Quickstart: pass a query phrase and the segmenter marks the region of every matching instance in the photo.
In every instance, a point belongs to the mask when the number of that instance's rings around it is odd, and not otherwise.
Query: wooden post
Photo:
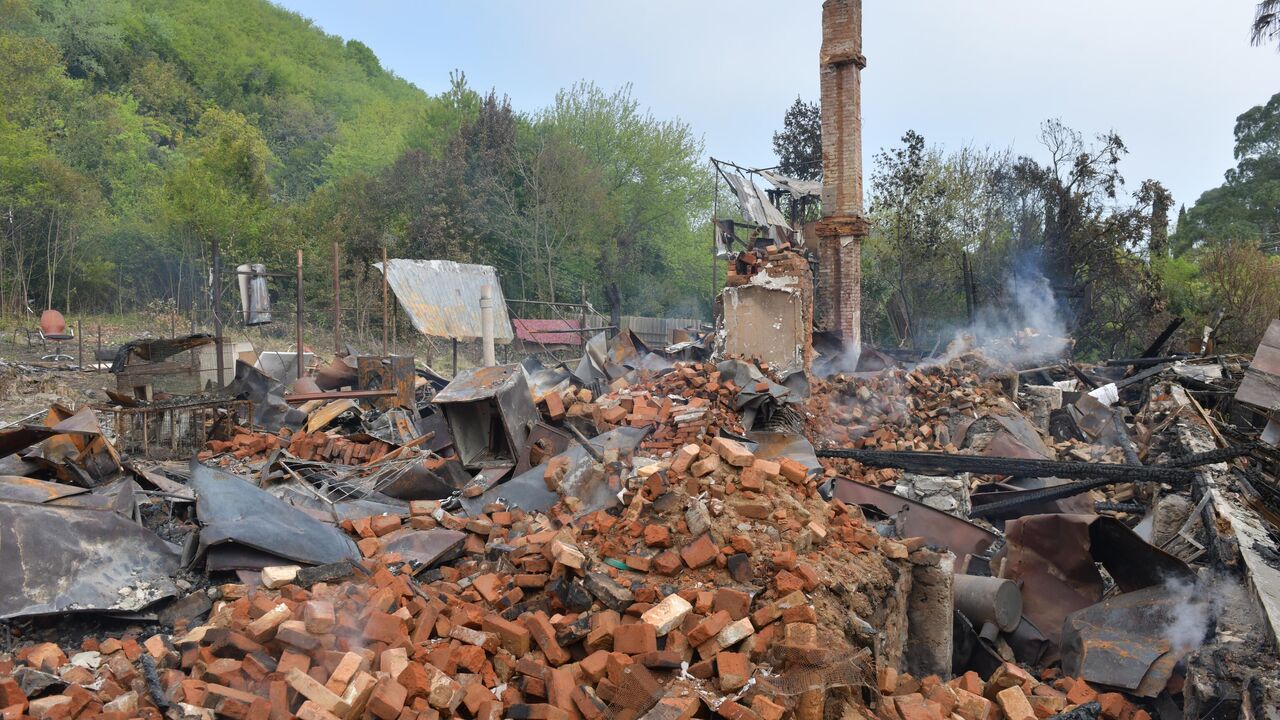
[[[335,352],[339,354],[342,352],[341,327],[341,304],[340,287],[339,264],[339,245],[337,241],[333,242],[333,284],[334,306],[334,324]]]
[[[98,368],[98,357],[100,357],[102,348],[102,335],[101,324],[97,323],[97,343],[95,357],[95,372],[100,372],[100,368]]]
[[[385,246],[382,250],[382,328],[383,332],[382,343],[382,353],[385,357],[388,353],[388,340],[389,336],[388,313],[388,284],[387,275],[389,270],[388,265],[388,256]]]
[[[303,266],[303,255],[302,250],[298,248],[297,253],[296,275],[297,291],[296,332],[296,364],[298,380],[303,377],[304,365],[303,321],[304,311]]]
[[[220,245],[220,239],[215,238],[213,242],[212,256],[213,272],[212,314],[214,322],[215,338],[216,368],[219,389],[226,386],[225,374],[223,324],[221,316],[222,276]]]
[[[76,333],[78,344],[78,368],[82,373],[84,370],[83,358],[84,340],[82,330],[82,320],[78,318],[77,320]]]

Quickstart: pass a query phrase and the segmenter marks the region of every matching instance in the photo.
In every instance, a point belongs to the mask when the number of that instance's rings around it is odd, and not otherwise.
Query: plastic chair
[[[42,347],[47,349],[47,342],[54,342],[55,352],[49,355],[42,356],[41,360],[48,361],[72,360],[73,357],[61,352],[61,343],[75,339],[74,333],[69,332],[63,315],[58,310],[48,309],[41,314],[38,326],[38,332],[42,342]]]

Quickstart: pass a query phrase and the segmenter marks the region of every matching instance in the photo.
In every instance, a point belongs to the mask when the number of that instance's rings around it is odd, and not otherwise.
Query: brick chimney
[[[861,51],[862,0],[827,0],[823,3],[822,26],[822,44],[820,52],[822,158],[823,171],[822,218],[817,224],[819,267],[817,302],[818,328],[839,336],[855,356],[861,351],[860,314],[861,292],[860,261],[861,242],[868,235],[868,223],[864,217],[861,130],[860,74],[867,62]]]

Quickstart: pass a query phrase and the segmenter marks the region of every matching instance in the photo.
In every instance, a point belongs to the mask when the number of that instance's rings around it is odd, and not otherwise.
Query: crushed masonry
[[[1143,596],[1173,614],[1199,606],[1142,569],[1204,564],[1216,542],[1191,486],[1058,479],[1029,484],[995,474],[905,471],[827,455],[839,448],[988,458],[994,464],[1039,460],[1124,464],[1122,443],[1104,434],[1055,433],[1067,417],[1079,429],[1091,423],[1063,369],[1036,368],[1020,387],[1057,387],[1065,401],[1039,423],[1008,390],[1017,371],[973,353],[938,363],[810,380],[808,396],[793,396],[772,366],[739,359],[678,361],[648,372],[634,349],[609,387],[592,391],[571,384],[530,396],[548,427],[572,427],[592,449],[565,444],[524,475],[500,474],[476,492],[459,463],[445,426],[408,438],[367,433],[371,411],[356,402],[308,432],[230,422],[214,424],[200,460],[274,495],[357,546],[350,559],[318,565],[288,560],[296,552],[253,519],[252,550],[222,551],[200,528],[215,517],[204,493],[179,493],[206,469],[122,458],[90,485],[111,488],[122,472],[134,487],[159,487],[161,496],[119,495],[120,501],[185,518],[208,551],[206,584],[174,599],[165,626],[115,636],[92,633],[70,644],[16,640],[0,658],[0,696],[6,717],[667,717],[817,717],[830,711],[898,720],[1077,717],[1135,720],[1161,715],[1162,698],[1199,707],[1232,694],[1231,677],[1200,659],[1198,647],[1253,657],[1230,639],[1258,620],[1242,610],[1233,622],[1181,647],[1161,646],[1162,628],[1125,622],[1115,601]],[[1147,468],[1186,468],[1223,461],[1263,473],[1269,454],[1257,446],[1189,446],[1165,429],[1192,424],[1221,439],[1222,428],[1170,372],[1133,396],[1132,430]],[[1049,569],[1027,559],[1043,539],[1027,534],[1056,513],[1107,521],[1058,525],[1054,546],[1093,545],[1133,554],[1102,559],[1122,594],[1062,602],[1046,571],[1087,584],[1096,557],[1065,556]],[[983,552],[947,550],[951,531],[941,524],[918,536],[899,532],[911,502],[1008,539]],[[84,489],[53,479],[0,483],[0,507],[36,490],[81,514]],[[833,479],[894,490],[900,504],[851,505],[829,496]],[[1056,617],[1045,603],[1083,607],[1097,617],[1065,634],[1028,624],[1027,617]],[[795,418],[786,444],[759,433],[739,408],[743,397],[762,398],[754,418]],[[1169,648],[1145,664],[1104,653],[1117,636]],[[39,454],[65,436],[29,433]],[[960,582],[955,578],[995,575],[1019,584]],[[616,443],[595,444],[621,428],[642,431]],[[19,593],[34,592],[41,578],[19,576]],[[48,421],[59,429],[70,411],[58,411]],[[1267,475],[1253,475],[1252,487],[1269,488]],[[981,507],[1010,507],[977,520]]]
[[[1190,353],[1169,344],[1180,318],[1138,358],[1077,364],[1071,340],[1026,327],[1009,337],[961,337],[939,353],[863,344],[859,253],[870,227],[863,211],[860,74],[863,68],[860,0],[825,0],[821,55],[823,182],[807,182],[713,160],[748,222],[713,218],[717,256],[728,264],[714,329],[683,330],[652,349],[632,330],[575,338],[575,363],[544,364],[541,355],[497,366],[491,339],[513,337],[495,268],[401,258],[378,264],[419,331],[485,338],[485,362],[444,377],[404,355],[339,354],[320,363],[303,345],[301,300],[296,353],[261,352],[206,335],[131,340],[116,351],[107,403],[61,405],[0,428],[0,720],[366,720],[692,720],[1158,720],[1277,716],[1280,619],[1280,319],[1253,355],[1211,355],[1213,327]],[[484,298],[443,314],[407,279],[445,268],[451,294]],[[62,372],[0,361],[6,373]]]

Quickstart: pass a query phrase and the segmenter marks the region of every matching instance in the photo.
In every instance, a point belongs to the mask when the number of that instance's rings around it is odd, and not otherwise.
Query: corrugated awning
[[[778,189],[787,191],[796,197],[809,197],[820,198],[822,190],[822,182],[818,180],[806,180],[790,177],[768,170],[760,170],[758,173]]]
[[[496,269],[491,266],[460,263],[442,260],[390,259],[388,263],[387,280],[390,288],[418,331],[427,336],[463,340],[480,339],[482,335],[480,316],[480,299],[482,286],[488,285],[492,288],[495,343],[508,344],[513,340],[512,328]],[[379,271],[383,271],[382,262],[372,264]]]
[[[514,326],[516,338],[525,342],[552,345],[564,345],[579,346],[583,344],[582,334],[574,331],[582,329],[582,323],[578,320],[556,319],[517,319],[512,320]]]

